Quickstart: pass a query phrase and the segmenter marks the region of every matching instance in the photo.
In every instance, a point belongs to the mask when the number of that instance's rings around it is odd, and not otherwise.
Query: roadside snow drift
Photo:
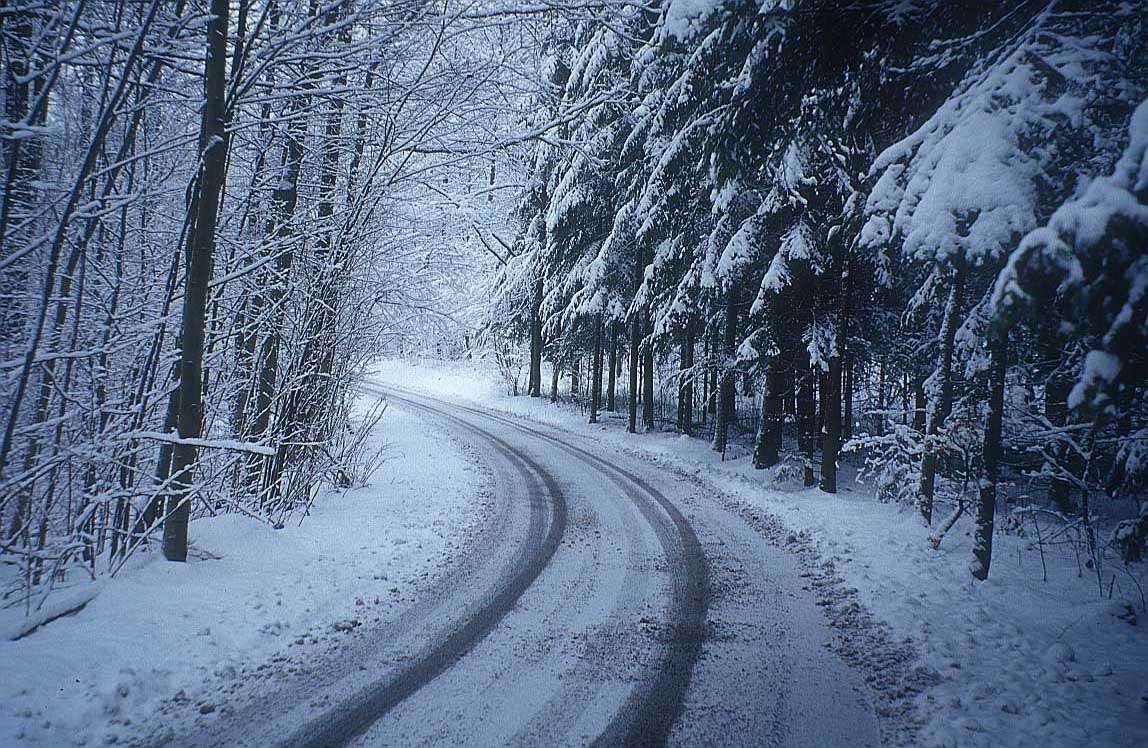
[[[291,646],[311,644],[355,626],[367,607],[401,608],[415,589],[428,584],[472,520],[481,477],[460,449],[426,423],[396,408],[389,408],[372,438],[385,447],[383,464],[368,487],[320,495],[307,519],[278,531],[252,518],[232,514],[196,521],[191,527],[192,553],[188,564],[167,563],[154,551],[106,583],[82,611],[52,622],[19,640],[0,640],[0,744],[59,745],[114,742],[135,722],[150,717],[161,700],[177,697],[199,702],[203,712],[215,709],[204,682],[231,679],[246,665],[265,660]],[[4,611],[8,617],[22,616],[22,611]]]

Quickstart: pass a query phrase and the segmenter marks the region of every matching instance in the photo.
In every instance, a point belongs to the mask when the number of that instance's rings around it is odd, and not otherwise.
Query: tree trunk
[[[937,436],[952,407],[952,363],[955,337],[964,281],[964,269],[957,267],[946,305],[940,333],[941,344],[940,363],[938,371],[940,392],[932,404],[925,433],[926,442],[921,465],[917,493],[918,508],[926,524],[931,524],[937,460]]]
[[[996,498],[996,486],[998,478],[1003,418],[1005,379],[1007,364],[1007,334],[997,333],[990,338],[991,360],[988,411],[985,429],[982,461],[983,473],[979,486],[979,498],[975,521],[973,559],[970,570],[975,578],[983,581],[988,577],[991,560]]]
[[[560,367],[559,362],[556,357],[552,361],[552,372],[550,392],[550,403],[557,403],[559,398]]]
[[[224,186],[226,157],[225,100],[229,0],[211,0],[211,17],[207,25],[207,50],[205,66],[205,104],[203,109],[200,142],[201,160],[199,189],[194,199],[195,226],[189,238],[187,250],[187,273],[181,329],[179,404],[177,428],[181,440],[200,438],[202,425],[202,359],[208,287],[212,272],[216,228],[221,194]],[[168,560],[185,561],[187,556],[187,533],[190,514],[190,492],[193,486],[197,447],[182,440],[173,450],[173,472],[175,479],[168,516],[164,524],[163,553]]]
[[[642,351],[642,383],[643,405],[643,427],[645,432],[650,432],[655,429],[654,408],[654,359],[653,344],[650,340]],[[644,319],[644,329],[648,330],[651,328],[648,311],[644,311],[642,315]]]
[[[679,372],[677,414],[677,427],[680,432],[687,435],[692,435],[693,403],[693,377],[695,334],[695,322],[692,315],[686,319],[684,334],[681,344],[679,360]]]
[[[259,272],[252,278],[242,280],[243,288],[238,301],[233,329],[235,351],[234,376],[240,384],[236,391],[232,414],[232,433],[237,440],[246,441],[248,409],[255,379],[255,359],[260,311],[256,306],[262,297],[257,288],[266,283],[265,273]],[[236,81],[244,55],[248,6],[247,0],[239,2],[231,67],[231,79]],[[250,189],[253,193],[267,174],[267,151],[260,148],[252,169]],[[272,111],[270,102],[264,101],[261,107],[259,135],[261,141],[267,141],[271,135]],[[257,201],[248,199],[239,222],[238,234],[242,234]],[[272,14],[272,32],[277,31],[277,14]],[[242,468],[237,476],[236,489],[242,484]],[[274,73],[268,73],[268,80],[274,81]]]
[[[627,432],[636,433],[637,417],[637,401],[639,386],[639,364],[641,333],[641,311],[635,311],[630,322],[629,373],[628,381],[629,385],[628,400],[628,419]]]
[[[824,423],[820,483],[821,490],[830,493],[837,493],[837,461],[839,452],[841,432],[842,364],[841,356],[835,355],[829,359],[826,381],[823,391],[822,407]]]
[[[881,356],[879,364],[877,410],[878,414],[875,420],[874,431],[879,437],[886,434],[887,412],[890,406],[890,397],[894,394],[889,391],[895,389],[895,385],[889,386],[887,379],[887,370],[885,357]]]
[[[842,424],[843,368],[848,355],[847,342],[849,326],[848,292],[849,260],[847,254],[842,263],[842,271],[839,282],[835,350],[828,363],[828,369],[823,392],[824,434],[822,452],[820,489],[828,493],[837,493],[837,463],[841,444]]]
[[[164,500],[162,491],[167,491],[165,486],[171,475],[174,445],[167,442],[160,444],[159,455],[155,468],[155,483],[159,491],[151,499],[136,524],[135,533],[139,540],[146,536],[164,516]],[[179,402],[179,388],[177,387],[169,394],[163,427],[164,433],[170,433],[178,428]],[[173,376],[178,378],[178,362],[176,362]]]
[[[703,361],[704,363],[701,378],[703,391],[699,413],[700,424],[704,426],[707,422],[707,417],[710,410],[710,403],[712,390],[710,386],[710,372],[712,368],[711,353],[711,344],[710,337],[703,328]]]
[[[784,375],[782,355],[778,353],[770,357],[762,390],[762,408],[761,419],[755,441],[753,464],[756,469],[763,469],[777,464],[779,460],[784,416],[783,411],[783,401]]]
[[[603,322],[602,315],[598,314],[595,318],[595,337],[591,388],[590,423],[597,423],[602,393],[603,337]]]
[[[715,365],[710,365],[708,373],[708,386],[707,409],[710,414],[716,417],[718,406],[718,367]],[[711,344],[710,351],[716,358],[716,338]]]
[[[797,386],[797,415],[799,423],[799,445],[804,465],[804,486],[815,486],[813,461],[817,438],[816,399],[816,386],[817,370],[811,368],[807,353],[801,357],[800,370],[796,372]]]
[[[845,357],[843,368],[843,387],[842,404],[843,408],[842,425],[842,441],[850,440],[852,433],[853,411],[854,367],[851,357]]]
[[[815,412],[816,434],[816,449],[821,450],[824,440],[825,418],[825,409],[828,396],[828,372],[817,366],[815,379],[816,387],[816,408]]]
[[[913,378],[913,395],[914,399],[913,422],[913,427],[916,432],[923,435],[926,428],[926,402],[924,386],[924,380],[919,373],[914,373]]]
[[[307,105],[306,97],[299,95],[292,102],[283,153],[280,177],[272,193],[273,212],[266,228],[269,246],[274,248],[273,279],[266,299],[259,300],[255,307],[268,310],[272,320],[260,346],[259,360],[260,364],[255,384],[256,399],[249,437],[252,441],[261,441],[270,429],[280,377],[279,356],[287,319],[286,305],[294,262],[296,233],[293,223],[298,202],[299,186],[307,127],[305,116]],[[282,460],[269,460],[267,456],[254,454],[249,457],[246,481],[249,489],[263,494],[276,486],[276,464]]]
[[[611,320],[609,324],[610,328],[610,341],[608,381],[606,395],[606,410],[612,412],[616,411],[616,386],[619,362],[618,357],[618,325],[616,320]]]
[[[735,416],[735,383],[734,358],[737,330],[737,288],[731,285],[726,298],[723,332],[721,369],[718,387],[718,402],[715,417],[715,429],[711,448],[723,454],[727,447],[729,427]]]
[[[528,395],[532,397],[541,397],[542,328],[541,311],[543,296],[543,281],[540,275],[535,284],[533,301],[531,310],[530,363],[528,381]]]

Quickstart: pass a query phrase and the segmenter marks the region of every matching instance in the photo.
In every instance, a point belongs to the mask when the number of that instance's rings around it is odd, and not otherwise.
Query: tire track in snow
[[[669,625],[669,641],[654,667],[655,675],[633,691],[593,745],[599,746],[620,745],[635,746],[664,744],[681,712],[693,667],[701,653],[708,605],[707,562],[699,541],[687,519],[669,499],[639,476],[544,431],[531,427],[512,417],[506,417],[484,410],[448,402],[390,386],[365,388],[372,392],[382,392],[402,403],[419,407],[419,400],[440,404],[502,424],[545,441],[615,480],[620,479],[636,490],[626,491],[655,532],[666,554],[671,572],[672,594]],[[442,414],[442,410],[422,404],[422,408]]]
[[[364,732],[389,710],[448,669],[484,639],[511,609],[549,563],[558,547],[564,534],[567,520],[567,501],[564,493],[552,474],[523,453],[503,440],[468,421],[427,405],[395,397],[410,407],[437,415],[491,443],[519,469],[529,487],[531,515],[526,545],[529,555],[490,596],[486,603],[426,653],[398,673],[360,692],[352,699],[308,722],[276,745],[296,748],[332,748],[343,745]],[[387,394],[377,387],[362,387],[369,394]],[[543,495],[549,497],[548,505],[542,500]]]

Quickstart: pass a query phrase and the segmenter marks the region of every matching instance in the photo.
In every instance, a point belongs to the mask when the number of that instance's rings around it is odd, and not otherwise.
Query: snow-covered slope
[[[275,530],[260,521],[234,514],[196,521],[191,527],[192,553],[188,564],[167,563],[151,552],[104,584],[80,613],[54,621],[20,639],[0,641],[0,745],[65,745],[115,742],[135,722],[152,717],[160,701],[177,697],[199,703],[201,712],[215,709],[210,696],[239,671],[287,652],[325,645],[370,617],[397,615],[418,590],[433,581],[435,573],[474,522],[483,473],[470,464],[462,449],[406,412],[390,408],[373,437],[384,450],[385,462],[368,487],[320,496],[303,524]]]

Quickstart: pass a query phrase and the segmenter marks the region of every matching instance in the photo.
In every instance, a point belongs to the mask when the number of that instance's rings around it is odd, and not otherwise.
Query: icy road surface
[[[645,745],[878,746],[878,729],[859,677],[828,650],[829,631],[810,593],[802,588],[797,561],[766,542],[743,521],[706,497],[696,485],[565,431],[396,389],[372,387],[367,390],[422,418],[433,420],[476,448],[493,474],[494,512],[479,538],[459,555],[454,571],[398,618],[330,653],[238,693],[232,706],[201,718],[169,744],[193,746],[574,745]]]

